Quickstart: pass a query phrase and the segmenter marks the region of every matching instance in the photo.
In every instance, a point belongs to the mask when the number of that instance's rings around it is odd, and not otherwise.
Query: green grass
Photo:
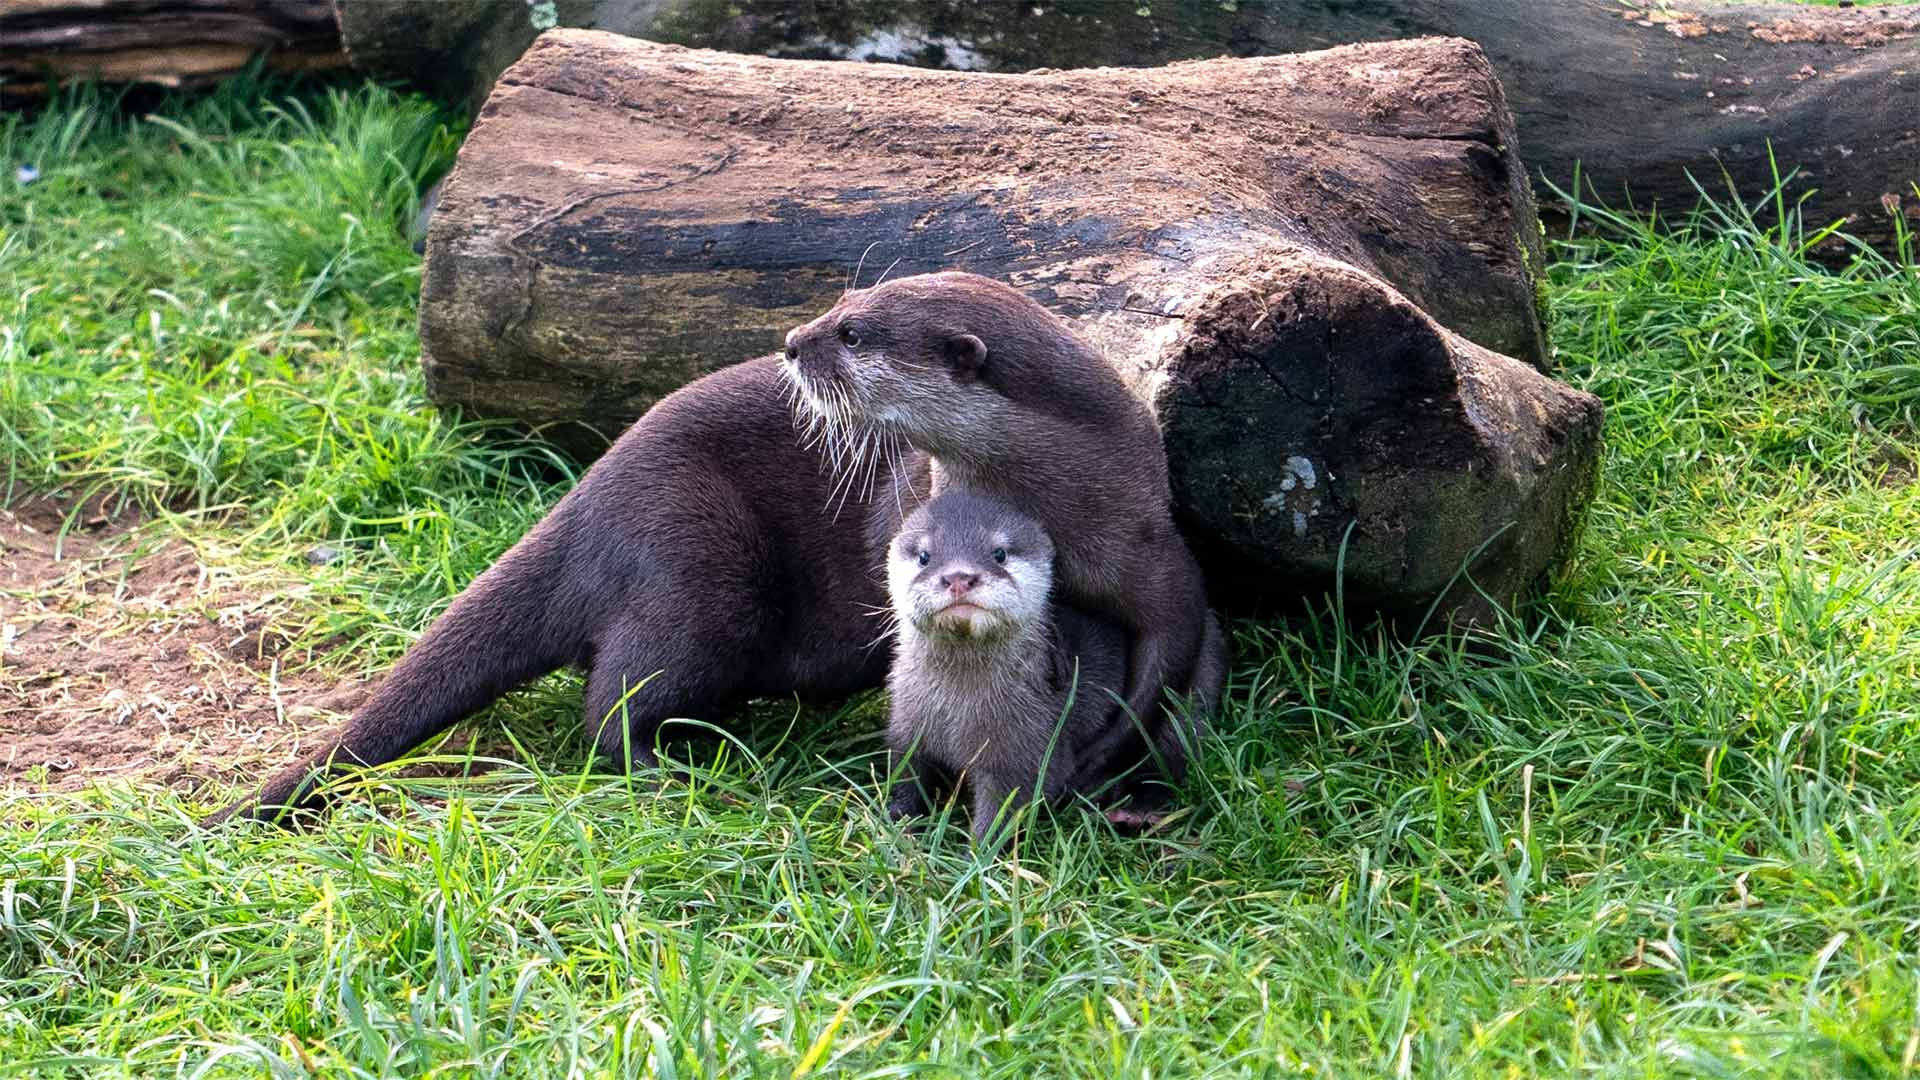
[[[1158,840],[1121,838],[1079,817],[1034,825],[1011,848],[976,857],[959,830],[902,836],[880,808],[872,700],[834,717],[763,708],[738,742],[696,743],[693,780],[663,788],[590,772],[572,682],[555,679],[487,714],[480,729],[522,743],[521,759],[473,780],[374,778],[315,831],[194,830],[195,804],[153,787],[0,794],[0,1075],[869,1076],[1890,1076],[1912,1071],[1920,1041],[1920,570],[1920,485],[1907,483],[1920,405],[1920,275],[1871,258],[1834,273],[1807,264],[1798,229],[1767,232],[1734,207],[1660,235],[1623,220],[1555,249],[1553,334],[1566,377],[1604,397],[1610,410],[1604,480],[1576,561],[1547,606],[1476,659],[1437,645],[1408,650],[1321,620],[1241,628],[1231,706],[1190,790],[1191,811]],[[412,324],[418,269],[403,232],[418,184],[447,163],[453,141],[431,106],[372,89],[277,97],[260,107],[244,86],[149,120],[116,120],[98,98],[78,97],[32,121],[0,116],[0,164],[34,161],[46,178],[0,191],[0,420],[9,501],[43,490],[111,492],[305,582],[298,600],[330,665],[377,670],[565,487],[541,447],[454,425],[425,406]],[[315,569],[302,553],[326,541],[348,556]]]

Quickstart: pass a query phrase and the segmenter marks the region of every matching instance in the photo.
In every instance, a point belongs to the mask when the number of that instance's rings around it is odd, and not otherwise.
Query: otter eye
[[[838,336],[848,347],[858,347],[861,338],[851,324],[844,323],[839,326]]]
[[[930,553],[923,550],[917,554],[917,561],[919,566],[924,567],[930,563]]]
[[[992,550],[991,554],[994,561],[999,564],[1004,564],[1007,557],[1006,549],[1002,547],[997,547]]]

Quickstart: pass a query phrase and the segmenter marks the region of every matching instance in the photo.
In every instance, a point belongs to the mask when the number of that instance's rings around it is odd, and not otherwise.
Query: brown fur
[[[769,356],[723,369],[666,397],[630,428],[535,528],[470,585],[394,668],[368,702],[320,748],[268,779],[253,796],[215,816],[273,817],[317,805],[316,783],[336,768],[386,763],[531,678],[570,664],[588,668],[585,720],[599,750],[610,758],[651,763],[657,728],[669,717],[713,717],[746,698],[793,695],[828,701],[881,683],[887,666],[869,614],[887,599],[880,577],[887,542],[936,482],[926,458],[890,429],[849,436],[844,424],[797,439],[779,359]],[[952,477],[1000,494],[1037,517],[1060,542],[1066,598],[1129,628],[1133,669],[1161,673],[1128,690],[1143,716],[1167,685],[1210,703],[1224,674],[1224,647],[1200,600],[1198,573],[1167,512],[1165,464],[1151,419],[1107,368],[1040,309],[1003,286],[961,288],[975,302],[951,307],[939,282],[971,276],[937,275],[850,294],[833,310],[841,315],[892,298],[902,341],[955,342],[948,316],[986,332],[996,345],[975,358],[922,354],[913,359],[958,387],[975,382],[993,392],[961,401],[903,362],[898,373],[921,383],[924,405],[948,404],[951,424],[916,427]],[[1088,753],[1080,771],[1093,780],[1109,775],[1136,733],[1130,721],[1117,721]],[[1162,723],[1154,735],[1162,749],[1184,742]],[[832,314],[810,326],[835,326]]]
[[[1184,773],[1184,752],[1225,681],[1226,642],[1208,608],[1200,569],[1174,524],[1163,443],[1154,418],[1102,358],[1045,309],[1001,282],[962,272],[910,276],[845,295],[831,311],[788,334],[785,370],[800,388],[807,412],[841,444],[862,446],[894,439],[932,456],[934,493],[952,484],[1002,498],[1039,521],[1058,547],[1055,584],[1062,602],[1118,624],[1128,636],[1126,706],[1082,760],[1083,782],[1112,773],[1138,725],[1151,734],[1173,779]],[[1168,689],[1193,702],[1186,730],[1165,706]]]
[[[887,600],[881,573],[887,543],[928,488],[925,461],[914,455],[891,457],[869,483],[853,484],[797,435],[774,358],[761,358],[715,372],[668,396],[634,424],[539,524],[468,587],[394,668],[368,702],[324,746],[269,779],[253,797],[218,814],[268,818],[315,805],[315,780],[336,767],[386,763],[520,684],[566,664],[586,666],[585,723],[599,750],[610,759],[652,762],[657,729],[667,717],[710,717],[747,698],[794,695],[828,701],[882,683],[888,662],[871,613]]]

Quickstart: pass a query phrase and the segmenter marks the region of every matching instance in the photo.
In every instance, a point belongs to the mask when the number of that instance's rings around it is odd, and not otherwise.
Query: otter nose
[[[789,332],[785,339],[785,357],[790,361],[797,361],[799,356],[799,350],[797,342],[799,332],[797,329]]]
[[[970,570],[953,570],[940,575],[938,583],[953,597],[957,598],[965,595],[978,585],[980,578],[979,574]]]

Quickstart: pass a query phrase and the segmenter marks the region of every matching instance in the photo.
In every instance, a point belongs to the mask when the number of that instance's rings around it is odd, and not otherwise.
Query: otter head
[[[1058,338],[1082,348],[1042,307],[1004,284],[971,273],[947,272],[906,277],[843,295],[830,311],[787,334],[782,370],[797,393],[801,418],[829,434],[858,439],[876,432],[900,436],[913,446],[936,453],[969,450],[980,444],[980,431],[1003,417],[1011,388],[1020,385],[1025,354],[1038,353]]]
[[[919,638],[935,648],[957,645],[976,647],[1023,642],[1044,625],[1052,582],[1053,543],[1040,525],[1002,501],[951,489],[910,514],[890,547],[888,565],[889,590],[903,639]]]

